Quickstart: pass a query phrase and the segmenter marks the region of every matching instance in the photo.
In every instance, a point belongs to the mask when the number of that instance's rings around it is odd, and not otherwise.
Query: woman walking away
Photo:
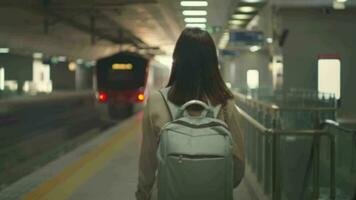
[[[144,110],[142,143],[139,164],[139,180],[136,195],[137,200],[233,200],[232,190],[239,185],[244,173],[244,152],[243,135],[240,128],[239,121],[240,115],[235,105],[233,95],[224,82],[218,68],[218,59],[215,44],[208,32],[197,28],[187,28],[181,34],[176,44],[173,55],[172,71],[167,87],[151,95]]]

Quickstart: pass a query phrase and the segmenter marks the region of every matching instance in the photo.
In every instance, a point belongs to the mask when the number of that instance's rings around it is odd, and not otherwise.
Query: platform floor
[[[141,125],[142,113],[140,113],[104,132],[96,138],[68,153],[56,160],[37,170],[33,173],[21,179],[0,193],[0,200],[11,200],[15,199],[32,200],[134,200],[134,194],[137,183],[138,161],[141,132]],[[235,199],[248,200],[256,200],[249,190],[245,181],[235,190]]]

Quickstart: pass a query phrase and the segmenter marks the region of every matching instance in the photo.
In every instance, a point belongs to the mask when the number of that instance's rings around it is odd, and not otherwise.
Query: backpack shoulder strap
[[[167,87],[160,90],[159,91],[168,109],[172,120],[175,120],[179,111],[179,107],[174,104],[168,100],[168,94],[170,87]],[[208,104],[211,109],[213,112],[213,118],[217,118],[218,115],[222,107],[222,105],[220,104],[214,107],[210,102],[209,100],[208,103]]]
[[[213,116],[211,117],[216,118],[217,118],[220,111],[222,107],[222,105],[220,104],[216,106],[213,106],[211,102],[209,101],[211,100],[208,100],[208,104],[213,113],[212,112]]]
[[[220,104],[212,108],[213,112],[213,117],[216,118],[217,118],[220,111],[222,107],[222,105]]]
[[[172,120],[175,120],[179,109],[180,108],[168,100],[168,94],[170,87],[165,87],[167,88],[164,88],[160,90],[159,91],[168,109]]]

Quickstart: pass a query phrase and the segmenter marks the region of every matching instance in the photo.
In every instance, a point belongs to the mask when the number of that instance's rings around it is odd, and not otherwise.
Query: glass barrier
[[[337,105],[337,100],[334,94],[328,93],[319,92],[314,90],[302,89],[297,89],[293,88],[286,90],[275,90],[271,88],[258,88],[254,89],[240,88],[234,88],[233,90],[238,93],[253,99],[279,105],[280,106],[285,106],[302,107],[306,108],[311,107],[324,107],[335,108]]]
[[[331,183],[331,181],[335,181],[336,188],[335,189],[335,198],[339,200],[347,200],[356,198],[356,131],[342,128],[332,121],[328,120],[329,123],[325,123],[324,127],[331,136],[333,138],[332,142],[335,149],[334,151],[335,161],[335,180],[330,180],[330,176],[328,176],[329,167],[332,154],[331,155],[332,150],[328,147],[330,146],[330,142],[323,137],[321,141],[320,156],[321,163],[320,164],[320,171],[321,175],[320,177],[321,197],[325,197],[329,192],[327,188]]]
[[[323,199],[351,199],[355,195],[356,181],[356,135],[354,131],[342,129],[331,120],[326,120],[335,118],[336,109],[332,108],[304,108],[296,107],[282,108],[275,105],[251,99],[243,95],[236,95],[236,103],[241,115],[241,127],[245,135],[247,166],[255,176],[259,186],[270,199],[277,200],[283,199],[294,200]]]

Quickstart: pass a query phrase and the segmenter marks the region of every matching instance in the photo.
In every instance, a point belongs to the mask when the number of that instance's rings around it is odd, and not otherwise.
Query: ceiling
[[[136,49],[147,52],[170,55],[181,31],[185,25],[180,0],[0,0],[0,47],[9,47],[13,53],[31,55],[35,52],[44,52],[48,56],[66,56],[71,59],[81,58],[91,60],[112,54],[123,49]],[[227,26],[229,21],[236,10],[236,6],[240,6],[251,0],[208,0],[207,14],[207,21],[208,29],[217,40]],[[328,6],[332,5],[332,0],[268,0],[268,2],[282,7],[309,6]],[[356,5],[356,0],[348,0],[347,5]]]
[[[9,47],[13,53],[30,55],[34,52],[45,52],[47,56],[57,55],[72,58],[96,59],[113,53],[123,48],[138,49],[155,53],[163,53],[170,54],[181,31],[184,27],[182,9],[178,0],[40,0],[0,0],[0,47]],[[217,27],[223,27],[229,17],[229,9],[233,8],[234,0],[208,0],[208,26]]]
[[[24,54],[32,54],[34,52],[46,52],[47,55],[62,55],[74,58],[96,59],[113,53],[121,49],[137,49],[156,53],[160,53],[168,51],[167,45],[172,45],[174,40],[177,38],[181,28],[175,15],[171,15],[175,11],[165,3],[160,3],[160,0],[102,0],[98,1],[82,0],[44,0],[48,4],[40,4],[38,0],[1,0],[0,5],[0,47],[9,47],[13,53]],[[162,50],[157,51],[158,47]]]
[[[334,0],[267,0],[269,1],[273,4],[282,7],[332,7]],[[347,5],[345,6],[356,6],[356,0],[347,0],[345,4]]]

